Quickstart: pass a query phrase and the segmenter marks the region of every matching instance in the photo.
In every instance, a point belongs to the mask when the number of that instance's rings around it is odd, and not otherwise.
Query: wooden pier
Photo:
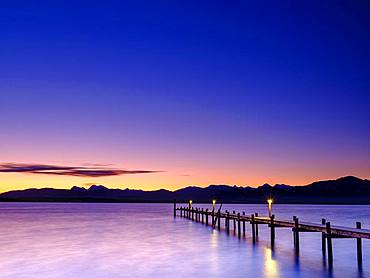
[[[327,258],[330,269],[333,264],[333,253],[332,240],[340,238],[352,238],[356,239],[357,249],[357,259],[359,268],[362,268],[362,239],[370,239],[370,229],[361,229],[361,223],[357,222],[355,228],[339,226],[333,226],[323,218],[321,223],[301,222],[298,217],[293,216],[291,220],[276,219],[273,214],[269,217],[260,216],[256,213],[246,215],[245,212],[239,213],[226,210],[223,213],[221,210],[197,208],[190,205],[187,207],[177,207],[174,201],[174,218],[179,214],[185,218],[208,225],[212,225],[213,228],[221,230],[221,219],[224,219],[224,223],[225,231],[229,234],[231,226],[229,222],[233,222],[233,231],[240,237],[246,235],[246,223],[251,224],[251,235],[254,243],[258,237],[258,225],[267,225],[270,229],[270,234],[271,248],[274,249],[275,239],[275,228],[291,228],[293,233],[293,243],[296,255],[299,255],[299,236],[300,232],[314,232],[321,233],[322,249],[323,256]]]

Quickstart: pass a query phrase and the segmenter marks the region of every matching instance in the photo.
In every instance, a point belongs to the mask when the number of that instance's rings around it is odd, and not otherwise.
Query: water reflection
[[[210,232],[211,236],[210,237],[210,260],[210,265],[214,273],[218,273],[219,271],[218,266],[219,268],[219,261],[218,246],[219,236],[219,232],[213,229]]]
[[[264,250],[264,259],[265,273],[266,277],[279,277],[278,265],[274,257],[274,253],[273,253],[272,249],[265,247]]]

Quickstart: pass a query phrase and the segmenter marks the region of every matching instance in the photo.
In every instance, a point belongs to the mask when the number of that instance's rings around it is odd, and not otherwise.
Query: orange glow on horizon
[[[94,184],[99,184],[111,188],[118,188],[123,189],[128,188],[132,189],[153,190],[161,189],[176,190],[188,186],[196,186],[205,187],[212,184],[220,184],[257,187],[267,182],[272,185],[278,183],[283,183],[291,185],[305,185],[318,180],[335,179],[344,175],[339,174],[334,176],[320,175],[314,177],[314,178],[294,176],[289,179],[283,179],[279,176],[271,176],[265,179],[258,177],[248,177],[236,172],[233,174],[216,172],[210,169],[205,175],[183,175],[175,174],[170,172],[146,174],[139,174],[93,178],[78,177],[50,175],[43,175],[19,173],[0,173],[0,192],[4,192],[12,190],[20,190],[30,188],[42,188],[47,187],[51,188],[68,189],[73,186],[88,187]]]

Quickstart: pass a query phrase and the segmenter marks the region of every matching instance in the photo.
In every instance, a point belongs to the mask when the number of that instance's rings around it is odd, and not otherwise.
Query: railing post
[[[323,231],[322,236],[322,252],[323,256],[326,256],[326,235]],[[322,225],[326,225],[326,219],[322,218]]]
[[[358,266],[361,270],[362,266],[362,239],[360,238],[355,239],[357,240],[357,256]],[[357,229],[361,229],[361,222],[356,222],[356,227]]]
[[[271,220],[270,224],[271,240],[271,246],[274,247],[275,239],[275,229],[274,220],[275,216],[273,215],[272,214],[270,220]]]
[[[204,224],[204,208],[201,209],[202,219],[202,224]]]
[[[326,222],[326,231],[327,247],[328,259],[329,267],[331,268],[333,264],[333,258],[332,243],[331,230],[331,226],[330,222]]]

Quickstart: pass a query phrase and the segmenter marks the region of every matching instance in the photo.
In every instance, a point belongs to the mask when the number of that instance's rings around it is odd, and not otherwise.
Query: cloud
[[[97,177],[112,176],[134,174],[142,174],[163,172],[164,171],[142,170],[136,170],[118,169],[102,167],[97,167],[96,168],[97,164],[91,164],[96,166],[91,167],[81,166],[66,166],[50,165],[36,164],[14,163],[2,163],[0,166],[0,173],[28,173],[33,174],[56,175],[72,176],[83,177]]]

